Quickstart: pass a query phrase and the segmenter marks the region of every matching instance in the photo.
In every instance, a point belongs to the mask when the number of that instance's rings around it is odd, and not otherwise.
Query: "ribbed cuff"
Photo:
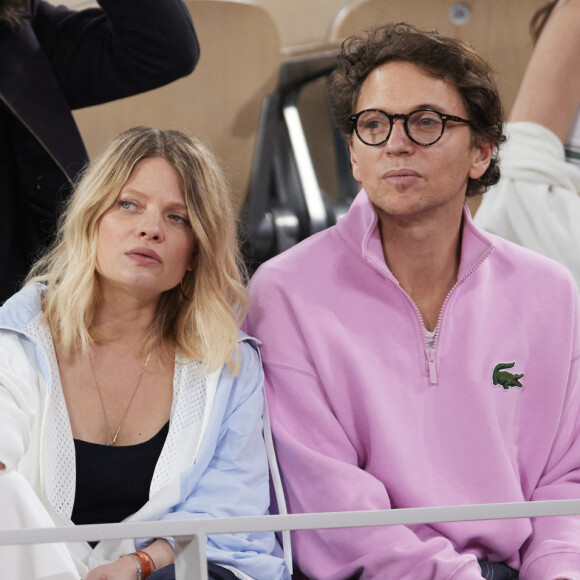
[[[528,565],[525,562],[520,572],[520,580],[558,580],[562,579],[569,580],[580,580],[580,553],[564,552],[550,554],[537,558]]]

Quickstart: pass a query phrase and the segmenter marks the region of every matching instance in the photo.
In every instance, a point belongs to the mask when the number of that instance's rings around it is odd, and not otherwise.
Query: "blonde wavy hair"
[[[95,340],[93,329],[95,308],[100,298],[96,253],[100,219],[114,202],[138,162],[146,158],[161,157],[168,161],[179,175],[195,243],[196,257],[194,270],[186,272],[180,284],[162,294],[153,320],[143,339],[143,350],[161,345],[186,358],[204,361],[208,373],[226,364],[235,372],[239,371],[238,330],[248,307],[245,270],[240,255],[236,229],[236,220],[229,189],[214,155],[199,141],[179,131],[142,127],[136,127],[120,133],[83,172],[60,220],[56,239],[49,251],[35,263],[25,283],[42,282],[48,286],[43,301],[43,316],[63,351],[68,354],[89,349]]]

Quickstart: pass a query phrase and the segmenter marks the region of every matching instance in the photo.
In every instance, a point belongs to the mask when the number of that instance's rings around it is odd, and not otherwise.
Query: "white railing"
[[[416,524],[427,523],[574,515],[580,515],[580,500],[554,500],[533,502],[505,503],[367,511],[336,512],[225,518],[179,521],[166,521],[84,525],[52,528],[0,530],[0,545],[88,541],[111,539],[154,537],[174,537],[176,552],[176,580],[207,580],[206,549],[206,536],[214,534],[260,532],[290,530]]]

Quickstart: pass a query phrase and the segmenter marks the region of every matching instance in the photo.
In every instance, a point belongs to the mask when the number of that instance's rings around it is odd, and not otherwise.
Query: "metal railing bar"
[[[64,527],[0,530],[0,544],[46,543],[84,541],[97,541],[108,539],[159,537],[202,536],[214,534],[259,532],[288,530],[375,526],[480,520],[520,518],[573,515],[580,515],[580,500],[552,500],[550,501],[498,503],[470,505],[430,507],[367,511],[331,512],[190,520],[142,522],[123,522],[116,524],[95,524]]]
[[[307,207],[309,220],[309,235],[324,230],[328,225],[326,210],[324,202],[304,133],[297,106],[294,102],[293,104],[286,104],[283,108],[283,114],[291,143],[304,195],[304,199]]]
[[[177,537],[175,543],[175,563],[176,579],[194,578],[197,580],[208,580],[206,546],[206,538],[203,534],[185,537]]]

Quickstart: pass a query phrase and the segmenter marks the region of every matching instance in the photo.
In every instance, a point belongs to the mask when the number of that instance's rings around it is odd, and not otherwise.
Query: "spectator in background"
[[[75,11],[40,0],[0,0],[0,230],[0,304],[14,292],[24,279],[35,255],[53,234],[60,205],[69,193],[71,184],[87,160],[87,155],[70,110],[122,98],[155,88],[191,73],[199,57],[197,38],[187,9],[181,0],[99,0],[100,7]]]
[[[469,47],[456,40],[401,24],[381,27],[346,42],[326,91],[333,116],[348,140],[354,176],[364,186],[345,216],[333,227],[311,237],[261,266],[250,282],[251,307],[244,328],[261,340],[265,380],[275,442],[291,512],[345,511],[578,498],[580,494],[580,299],[572,277],[562,265],[474,227],[464,197],[480,194],[499,179],[496,151],[503,141],[503,112],[490,67]],[[307,530],[294,533],[294,553],[304,574],[318,580],[358,579],[365,580],[513,580],[580,579],[580,518],[571,517],[435,523],[335,530]]]
[[[121,133],[89,167],[70,200],[54,247],[32,270],[29,283],[0,308],[0,526],[9,528],[133,521],[171,520],[266,514],[269,503],[268,461],[262,432],[263,374],[255,340],[238,331],[247,306],[236,237],[235,216],[226,182],[213,156],[203,145],[179,132],[140,127]],[[75,578],[75,572],[88,580],[133,580],[151,575],[156,580],[175,580],[173,548],[167,539],[101,541],[92,551],[88,543],[77,543],[43,557],[43,546],[22,547],[33,555],[22,559],[20,547],[0,546],[0,564],[11,580],[37,580],[41,578]],[[275,555],[274,533],[223,534],[207,540],[211,580],[288,580],[284,561]],[[69,576],[56,575],[68,569]]]
[[[548,3],[531,22],[537,41],[512,110],[507,128],[509,138],[501,157],[502,180],[485,195],[475,217],[475,222],[478,226],[557,260],[569,268],[580,286],[580,71],[578,63],[580,52],[580,0],[559,0]]]

